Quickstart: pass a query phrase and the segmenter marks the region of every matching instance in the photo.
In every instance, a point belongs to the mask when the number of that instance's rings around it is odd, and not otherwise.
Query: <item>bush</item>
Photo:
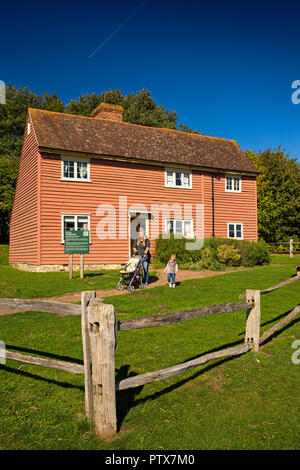
[[[246,259],[244,265],[247,266],[261,265],[263,264],[270,263],[271,258],[267,244],[263,241],[262,240],[257,243],[253,242],[249,244],[246,250]]]
[[[223,263],[228,266],[238,266],[241,258],[241,255],[239,254],[237,249],[227,244],[222,244],[224,245],[220,245],[217,249],[217,256],[219,260]]]
[[[156,241],[156,257],[154,263],[157,267],[161,263],[165,266],[170,258],[171,254],[176,254],[178,264],[183,269],[195,269],[200,270],[204,269],[215,270],[222,270],[229,266],[239,266],[237,265],[250,266],[259,265],[270,262],[270,256],[267,244],[263,241],[259,241],[258,243],[245,240],[228,239],[218,238],[209,238],[204,240],[204,247],[200,250],[186,250],[185,246],[186,242],[190,242],[194,240],[182,238],[175,238],[172,233],[169,238],[163,238],[162,233]]]

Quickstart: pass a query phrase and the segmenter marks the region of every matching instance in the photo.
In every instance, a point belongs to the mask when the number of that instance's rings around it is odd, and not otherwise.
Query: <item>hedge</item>
[[[220,270],[224,269],[228,266],[248,266],[261,265],[270,263],[270,254],[267,244],[263,241],[253,242],[246,240],[227,239],[214,237],[208,238],[204,240],[204,246],[199,250],[186,250],[186,244],[196,240],[185,239],[184,237],[179,238],[170,233],[170,238],[164,238],[166,235],[160,234],[156,241],[156,251],[155,264],[166,264],[170,258],[171,254],[176,254],[177,261],[181,268],[186,269],[201,269]]]

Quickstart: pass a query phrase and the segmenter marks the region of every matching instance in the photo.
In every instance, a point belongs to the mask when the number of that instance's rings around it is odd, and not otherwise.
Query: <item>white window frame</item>
[[[61,155],[61,176],[60,180],[63,181],[68,181],[87,182],[91,182],[90,177],[90,158],[84,158],[68,156]],[[64,174],[64,163],[65,161],[69,161],[74,162],[74,177],[65,177]],[[87,163],[87,178],[78,178],[77,175],[77,163],[82,163],[80,162]]]
[[[74,217],[75,219],[75,230],[78,230],[78,218],[81,217],[87,217],[88,221],[89,241],[90,245],[91,244],[91,240],[90,221],[90,214],[76,213],[61,213],[61,243],[63,244],[65,243],[64,236],[64,217]]]
[[[243,223],[239,222],[228,222],[227,225],[227,238],[241,240],[243,240]],[[241,237],[236,237],[236,225],[241,225]],[[233,225],[234,227],[234,237],[229,237],[229,225]]]
[[[194,237],[194,224],[193,219],[187,219],[189,218],[182,219],[169,217],[164,219],[164,223],[165,227],[164,232],[165,230],[165,234],[169,234],[172,233],[167,231],[167,226],[169,221],[173,221],[175,224],[175,228],[176,226],[176,221],[181,221],[183,224],[183,231],[184,229],[184,222],[187,221],[191,222],[191,235],[190,237],[186,237],[184,233],[182,234],[176,234],[176,232],[173,232],[174,236],[180,238],[178,237],[182,236],[185,238],[193,239]]]
[[[169,188],[186,189],[192,189],[192,172],[190,169],[180,168],[171,168],[165,167],[165,187]],[[185,186],[182,184],[180,185],[176,185],[176,173],[181,173],[181,182],[183,183],[183,177],[184,173],[189,174],[189,186]],[[173,174],[173,180],[172,184],[168,184],[167,176],[167,172],[172,172]]]
[[[242,191],[242,179],[240,175],[234,174],[226,174],[225,177],[225,192],[241,193]],[[232,189],[227,189],[227,178],[230,178],[228,177],[233,178],[232,185],[233,185]],[[239,190],[235,190],[234,187],[234,178],[238,178],[239,180]]]

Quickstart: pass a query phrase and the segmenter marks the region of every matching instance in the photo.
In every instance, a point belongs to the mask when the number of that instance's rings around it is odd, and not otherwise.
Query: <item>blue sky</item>
[[[295,2],[239,1],[148,0],[104,1],[100,0],[36,2],[25,0],[1,3],[1,29],[0,80],[41,93],[57,93],[65,103],[82,94],[118,88],[125,94],[145,88],[150,90],[156,103],[177,111],[179,121],[210,135],[235,139],[241,147],[256,150],[277,147],[279,144],[300,161],[300,106],[292,103],[292,82],[300,79],[300,35],[300,5]]]

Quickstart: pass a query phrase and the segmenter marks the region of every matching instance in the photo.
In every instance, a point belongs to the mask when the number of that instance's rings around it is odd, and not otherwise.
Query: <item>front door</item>
[[[143,228],[147,237],[149,236],[149,222],[150,214],[148,213],[137,212],[135,213],[129,214],[130,230],[130,254],[129,252],[130,257],[132,256],[133,252],[133,248],[134,244],[138,237],[138,232],[141,227]]]

